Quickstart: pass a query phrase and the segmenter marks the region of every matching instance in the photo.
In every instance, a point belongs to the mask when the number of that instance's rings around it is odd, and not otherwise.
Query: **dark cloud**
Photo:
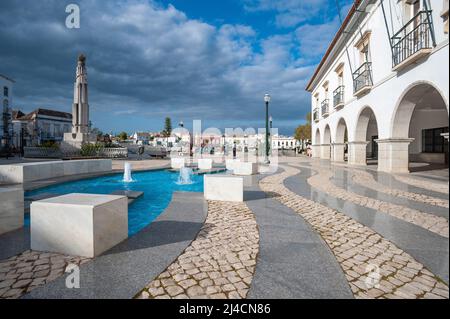
[[[303,120],[304,116],[309,110],[309,97],[304,88],[312,70],[311,66],[305,65],[292,54],[301,39],[294,33],[259,39],[256,32],[249,26],[225,24],[217,27],[190,18],[172,6],[162,7],[156,3],[136,0],[122,1],[77,1],[81,9],[81,28],[77,30],[65,28],[65,6],[74,1],[48,0],[0,0],[0,72],[13,77],[16,81],[14,105],[27,111],[42,106],[70,111],[71,105],[76,57],[81,52],[87,53],[91,108],[95,124],[106,130],[160,129],[164,116],[171,116],[176,120],[183,120],[187,123],[193,119],[202,119],[209,125],[221,128],[225,125],[242,126],[260,124],[263,118],[263,94],[269,91],[273,97],[273,116],[284,129],[282,133],[291,133],[295,125]]]

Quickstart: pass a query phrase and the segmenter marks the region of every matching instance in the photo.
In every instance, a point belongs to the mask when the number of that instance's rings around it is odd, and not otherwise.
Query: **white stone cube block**
[[[185,159],[183,158],[172,158],[171,161],[171,165],[172,169],[180,169],[184,167],[185,167]]]
[[[209,170],[213,168],[213,160],[211,159],[198,159],[198,168],[202,170]]]
[[[236,169],[236,164],[240,163],[240,160],[238,159],[227,159],[226,162],[226,169],[229,170],[234,171],[235,167]]]
[[[257,163],[247,162],[238,162],[240,163],[235,163],[235,168],[233,172],[236,175],[248,176],[252,175],[256,175],[258,172],[258,165]]]
[[[0,235],[23,227],[24,223],[24,191],[20,188],[0,188]]]
[[[204,175],[204,196],[206,200],[222,201],[231,202],[244,202],[244,178],[242,177],[227,175]]]
[[[80,256],[92,258],[100,255],[104,252],[117,245],[128,237],[128,201],[126,196],[82,194],[71,194],[34,202],[31,205],[31,250],[52,252],[75,256]]]

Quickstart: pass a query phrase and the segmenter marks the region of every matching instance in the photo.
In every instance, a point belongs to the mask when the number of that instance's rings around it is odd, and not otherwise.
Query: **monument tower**
[[[76,78],[74,86],[74,100],[72,108],[72,133],[65,133],[64,138],[64,142],[77,148],[81,148],[81,144],[95,142],[95,138],[89,133],[89,115],[88,92],[86,58],[83,54],[79,54],[76,72]]]

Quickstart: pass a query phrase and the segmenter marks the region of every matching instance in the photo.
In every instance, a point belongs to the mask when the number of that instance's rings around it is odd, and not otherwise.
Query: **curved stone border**
[[[266,192],[279,194],[277,198],[280,202],[296,211],[318,232],[330,247],[344,271],[355,298],[449,298],[448,286],[409,255],[369,228],[362,225],[344,214],[302,197],[292,192],[284,186],[283,181],[289,177],[299,174],[299,170],[292,167],[282,166],[285,171],[283,173],[267,177],[260,182],[261,188]]]
[[[80,267],[80,289],[67,289],[65,283],[65,275],[56,280],[29,293],[23,298],[52,299],[128,299],[140,292],[143,286],[159,274],[188,247],[198,234],[204,223],[206,216],[205,202],[201,193],[174,193],[171,203],[159,217],[140,232],[88,263]]]
[[[264,193],[259,187],[259,180],[266,176],[259,175],[253,178],[252,185],[246,188],[245,196],[247,205],[253,212],[258,224],[260,239],[260,249],[254,277],[247,298],[252,299],[353,299],[353,295],[341,267],[329,247],[318,233],[297,213],[273,198],[273,194]]]
[[[403,183],[414,186],[414,187],[426,189],[436,192],[448,195],[449,193],[449,184],[445,185],[444,183],[434,183],[421,179],[420,180],[416,178],[399,175],[394,175],[394,178]]]
[[[401,197],[409,200],[424,203],[430,205],[437,206],[449,209],[449,202],[450,201],[429,196],[422,194],[407,192],[393,188],[389,188],[377,182],[374,178],[372,174],[363,171],[357,170],[351,171],[353,181],[357,184],[361,185],[370,189],[393,196]]]
[[[373,209],[382,212],[411,223],[447,238],[449,237],[449,224],[447,219],[428,213],[422,212],[406,207],[359,195],[341,188],[333,184],[330,179],[333,175],[330,169],[320,168],[312,166],[318,173],[308,179],[308,183],[313,187],[334,197],[345,201],[349,201],[355,204]],[[292,164],[292,166],[300,167],[298,165]]]
[[[29,250],[8,259],[4,261],[0,262],[0,299],[8,298],[9,299],[15,299],[19,298],[25,294],[62,276],[65,272],[68,265],[75,265],[79,266],[91,260],[86,258],[61,255],[60,254],[37,252]]]
[[[308,184],[307,179],[315,173],[311,168],[302,168],[299,173],[284,180],[284,185],[294,193],[302,197],[312,200],[325,206],[340,212],[353,219],[359,223],[371,229],[409,254],[448,285],[449,281],[449,270],[447,266],[449,258],[449,240],[446,238],[410,223],[381,212],[333,197],[330,195],[315,189]]]
[[[204,226],[196,239],[185,251],[182,255],[144,289],[137,297],[141,299],[184,299],[191,298],[198,299],[202,298],[221,299],[240,299],[246,297],[254,274],[257,256],[259,249],[259,235],[255,217],[244,203],[232,203],[209,201],[208,206],[208,215]]]

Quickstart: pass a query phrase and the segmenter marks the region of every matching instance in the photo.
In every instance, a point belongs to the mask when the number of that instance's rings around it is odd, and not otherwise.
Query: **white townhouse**
[[[349,164],[366,165],[368,158],[378,159],[378,171],[401,173],[409,172],[409,161],[448,164],[449,89],[449,43],[448,32],[449,0],[356,0],[306,88],[312,95],[313,122],[312,126],[313,156],[338,162],[348,159]]]
[[[275,150],[294,150],[301,144],[293,137],[291,137],[279,135],[274,135],[272,138],[272,149]]]
[[[7,145],[11,146],[11,142],[13,130],[12,123],[12,108],[13,86],[15,81],[8,77],[0,74],[0,101],[1,105],[0,130],[0,151]]]
[[[60,143],[63,139],[65,133],[70,133],[72,126],[72,114],[68,113],[49,109],[40,108],[26,115],[22,112],[18,110],[14,111],[13,124],[14,130],[13,139],[15,147],[30,146],[40,145],[45,142],[53,142]]]

